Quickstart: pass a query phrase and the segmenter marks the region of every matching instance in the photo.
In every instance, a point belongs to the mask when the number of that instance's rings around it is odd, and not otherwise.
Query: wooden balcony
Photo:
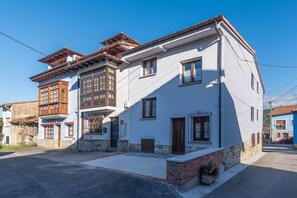
[[[64,115],[68,115],[68,82],[62,81],[58,81],[53,83],[52,83],[39,87],[39,116]]]
[[[80,82],[81,89],[80,94],[80,108],[83,109],[94,108],[99,107],[110,106],[115,107],[116,105],[116,84],[115,86],[116,75],[115,71],[113,68],[105,67],[106,68],[101,68],[81,75]]]
[[[67,103],[63,103],[59,102],[61,103],[57,102],[59,103],[54,103],[43,105],[39,105],[39,116],[51,115],[55,115],[60,114],[67,115],[68,113],[68,105]]]

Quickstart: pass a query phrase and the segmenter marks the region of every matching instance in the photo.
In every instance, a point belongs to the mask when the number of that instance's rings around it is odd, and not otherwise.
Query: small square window
[[[156,118],[156,98],[150,98],[148,99],[143,99],[143,118]]]
[[[143,76],[145,76],[157,73],[157,59],[155,58],[152,59],[143,61]]]

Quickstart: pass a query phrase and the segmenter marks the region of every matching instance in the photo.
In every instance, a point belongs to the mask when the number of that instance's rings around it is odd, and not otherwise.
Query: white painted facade
[[[12,143],[12,127],[10,123],[12,116],[12,106],[5,106],[1,109],[3,109],[2,116],[3,122],[2,131],[3,135],[4,135],[2,140],[2,144],[6,144],[11,145]]]
[[[219,77],[220,41],[217,34],[214,35],[214,26],[210,25],[189,34],[163,43],[158,43],[154,45],[123,57],[129,63],[126,66],[129,74],[128,91],[128,100],[131,106],[128,111],[129,129],[129,143],[139,143],[142,138],[154,139],[156,144],[172,145],[172,139],[171,118],[182,117],[186,118],[186,146],[199,147],[219,147],[219,89],[218,81]],[[263,88],[254,58],[255,54],[222,22],[218,26],[219,31],[222,35],[222,129],[222,135],[221,146],[228,146],[251,140],[252,133],[262,132],[263,93]],[[191,116],[197,112],[203,112],[210,113],[211,144],[206,144],[192,143],[191,136],[192,131],[191,126],[192,121]],[[192,59],[197,59],[202,58],[202,83],[183,86],[181,84],[181,73],[182,63]],[[157,118],[152,120],[147,120],[141,119],[142,109],[141,98],[157,97]],[[157,74],[152,76],[141,78],[142,62],[151,57],[157,57]],[[203,34],[198,40],[194,38],[190,39],[191,35],[196,35],[196,32]],[[254,76],[254,88],[251,88],[251,76],[252,72]],[[251,120],[251,107],[254,107],[254,121]],[[259,87],[259,94],[257,88],[257,82]],[[167,50],[165,51],[159,50],[161,48]],[[249,60],[250,62],[242,61]]]
[[[141,144],[141,139],[154,139],[155,145],[164,145],[170,147],[172,143],[172,118],[185,118],[185,147],[222,147],[237,144],[251,140],[251,135],[262,131],[263,93],[263,85],[258,72],[254,53],[223,21],[218,24],[213,23],[169,39],[153,44],[130,53],[123,54],[123,63],[117,66],[116,75],[116,107],[111,109],[103,120],[103,127],[106,128],[106,133],[88,136],[90,140],[110,140],[110,118],[119,116],[119,140],[128,140],[129,144]],[[58,119],[40,118],[39,125],[39,139],[44,139],[43,123],[61,122],[61,138],[72,143],[83,137],[82,126],[82,113],[87,111],[102,112],[100,108],[85,110],[79,109],[79,86],[78,80],[80,73],[100,67],[101,62],[85,69],[43,82],[40,85],[61,80],[69,82],[69,102],[68,111],[69,115],[64,118]],[[206,144],[192,141],[192,118],[197,115],[207,113],[210,117],[210,141]],[[184,62],[202,59],[202,82],[189,85],[182,85],[182,66]],[[156,97],[157,105],[155,119],[142,119],[142,99]],[[152,58],[157,58],[157,73],[150,76],[142,76],[143,61]],[[70,138],[66,136],[67,128],[64,122],[74,122],[74,137]],[[222,74],[221,81],[221,109],[221,143],[219,137],[220,129],[219,125],[220,115],[219,109],[220,105],[219,100],[220,91],[219,87],[220,81],[219,71],[221,67]],[[251,74],[255,75],[254,90],[251,86]],[[255,107],[254,121],[251,120],[251,107]],[[55,126],[54,138],[57,138],[57,131]],[[221,34],[222,40],[218,35],[217,30]],[[259,92],[257,88],[257,82],[259,86]]]
[[[74,73],[70,73],[65,75],[57,77],[47,81],[45,81],[39,84],[40,86],[48,84],[60,80],[65,81],[69,83],[68,88],[68,99],[69,97],[68,104],[68,115],[64,116],[65,115],[59,115],[60,118],[48,116],[43,116],[39,117],[39,122],[38,131],[39,129],[38,138],[39,140],[43,140],[45,139],[44,134],[44,129],[43,124],[54,124],[54,140],[56,140],[57,142],[58,136],[58,126],[56,126],[56,124],[60,124],[61,130],[61,141],[62,141],[64,145],[71,146],[75,146],[75,143],[78,138],[76,131],[77,131],[77,115],[78,111],[77,104],[77,100],[78,80],[78,76]],[[73,136],[71,137],[68,136],[68,127],[65,123],[68,122],[73,122],[74,132],[75,132]]]

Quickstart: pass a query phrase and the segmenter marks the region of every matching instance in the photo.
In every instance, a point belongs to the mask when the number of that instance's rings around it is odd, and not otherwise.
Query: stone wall
[[[12,120],[14,119],[26,117],[31,116],[37,116],[38,114],[38,102],[36,101],[28,101],[30,102],[26,102],[13,104],[12,119]]]
[[[195,152],[186,154],[182,157],[180,156],[169,159],[167,159],[167,181],[172,184],[177,186],[180,191],[186,191],[190,189],[199,184],[200,178],[200,170],[201,165],[206,163],[212,161],[220,166],[223,165],[224,151],[223,149],[215,149],[207,149],[200,151]]]
[[[128,140],[118,140],[117,145],[117,151],[120,152],[128,152]]]
[[[12,124],[12,145],[23,144],[37,144],[38,130],[38,125],[37,123],[35,124]]]
[[[82,139],[78,141],[78,147],[79,151],[85,152],[96,151],[107,151],[110,146],[110,140],[84,140]]]
[[[154,153],[159,154],[166,155],[171,154],[171,146],[169,145],[159,145],[159,144],[154,146]],[[141,152],[141,144],[139,144],[129,143],[129,152]]]
[[[37,143],[38,145],[38,146],[47,148],[58,149],[75,148],[76,148],[77,145],[75,140],[61,140],[60,143],[60,148],[58,145],[58,140],[50,139],[38,139]]]
[[[255,156],[261,152],[262,152],[262,137],[260,134],[260,138],[259,140],[255,139],[254,147],[251,140],[245,142],[240,144],[229,146],[224,149],[224,169],[226,170],[239,163],[247,160]]]
[[[262,139],[261,134],[258,140],[256,136],[255,142],[249,141],[239,144],[230,146],[223,148],[211,148],[189,153],[172,158],[167,159],[167,181],[172,184],[177,186],[181,191],[185,191],[190,189],[199,184],[200,180],[200,175],[199,170],[202,165],[210,161],[214,162],[219,166],[221,171],[224,171],[230,168],[239,163],[247,160],[259,154],[262,150]]]

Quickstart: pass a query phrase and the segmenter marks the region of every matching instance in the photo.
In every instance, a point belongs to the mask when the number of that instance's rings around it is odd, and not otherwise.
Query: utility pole
[[[269,123],[271,124],[269,124],[270,128],[269,126],[270,130],[270,144],[272,141],[272,103],[270,100],[269,104],[270,108],[270,119]]]

